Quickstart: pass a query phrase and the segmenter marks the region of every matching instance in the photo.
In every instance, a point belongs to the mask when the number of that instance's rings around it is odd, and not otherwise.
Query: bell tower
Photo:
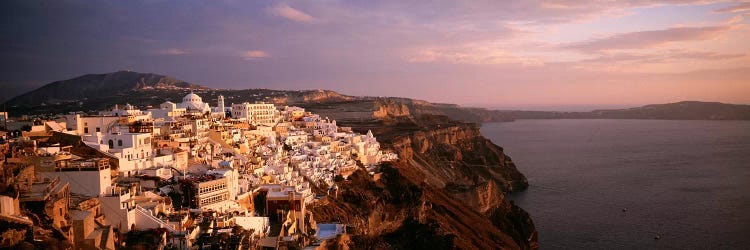
[[[219,95],[218,97],[218,101],[217,106],[221,112],[224,112],[225,108],[224,98],[223,95]]]

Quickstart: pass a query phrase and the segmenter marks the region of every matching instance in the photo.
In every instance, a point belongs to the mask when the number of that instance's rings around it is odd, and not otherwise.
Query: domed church
[[[192,92],[182,98],[182,103],[178,104],[178,108],[185,108],[188,113],[200,113],[202,114],[207,112],[211,112],[211,109],[208,104],[203,102],[201,97]]]

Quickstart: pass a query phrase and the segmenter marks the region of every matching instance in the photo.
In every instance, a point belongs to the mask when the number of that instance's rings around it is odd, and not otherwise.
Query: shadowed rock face
[[[400,156],[397,162],[385,164],[382,177],[379,181],[373,181],[361,170],[340,183],[339,197],[330,196],[320,203],[311,208],[318,221],[340,221],[354,227],[346,241],[354,248],[435,249],[459,248],[464,249],[538,249],[533,223],[526,212],[506,200],[504,194],[510,191],[522,190],[528,185],[525,177],[518,171],[510,158],[503,153],[503,149],[482,136],[477,125],[459,122],[428,112],[421,112],[414,104],[392,99],[337,107],[333,104],[319,105],[310,105],[308,109],[335,117],[337,113],[357,114],[373,114],[371,118],[343,119],[338,123],[343,126],[351,126],[358,131],[372,130],[383,143],[383,147],[393,150]],[[363,110],[352,110],[356,105]],[[327,245],[340,245],[335,242]]]
[[[521,190],[526,188],[528,184],[525,177],[518,171],[510,158],[503,153],[503,149],[495,145],[480,134],[478,127],[472,124],[462,124],[449,127],[416,132],[409,136],[402,136],[393,141],[392,145],[401,158],[399,164],[411,166],[419,169],[418,173],[424,182],[436,188],[445,190],[452,194],[457,196],[481,212],[486,212],[503,201],[494,197],[502,197],[503,192]]]
[[[383,99],[385,100],[377,100],[374,105],[377,109],[373,113],[373,118],[378,119],[387,119],[390,117],[402,117],[410,115],[409,108],[406,104],[400,103],[393,100]]]

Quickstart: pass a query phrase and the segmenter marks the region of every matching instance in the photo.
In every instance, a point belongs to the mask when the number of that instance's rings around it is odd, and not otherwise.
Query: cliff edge
[[[350,225],[349,235],[326,243],[332,248],[346,246],[355,249],[454,249],[537,249],[536,231],[529,214],[505,199],[505,193],[525,189],[528,185],[526,178],[517,170],[511,158],[504,154],[503,149],[482,136],[476,124],[460,122],[432,112],[423,112],[417,104],[397,98],[353,101],[306,106],[312,111],[335,118],[344,117],[337,120],[341,126],[350,126],[355,130],[365,132],[370,129],[382,142],[383,147],[394,151],[400,156],[398,161],[387,163],[382,166],[382,175],[374,179],[364,171],[356,172],[346,180],[338,181],[339,190],[337,195],[330,195],[311,208],[317,221],[337,221]]]

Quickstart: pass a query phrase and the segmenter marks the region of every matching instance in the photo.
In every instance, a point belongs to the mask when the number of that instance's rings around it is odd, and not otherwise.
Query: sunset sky
[[[714,101],[750,104],[750,2],[700,0],[696,1],[602,1],[580,0],[541,1],[345,1],[341,0],[291,1],[24,1],[0,2],[0,52],[2,97],[8,98],[52,81],[66,79],[89,73],[104,73],[122,70],[157,73],[216,88],[329,89],[352,95],[401,96],[431,101],[500,108],[555,109],[578,109],[633,106],[689,100]]]

